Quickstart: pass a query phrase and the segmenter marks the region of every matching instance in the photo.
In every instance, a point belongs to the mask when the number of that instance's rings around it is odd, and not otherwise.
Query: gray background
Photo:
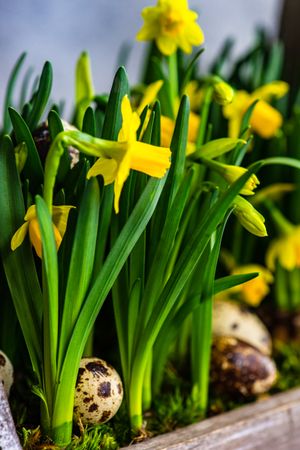
[[[67,97],[69,107],[72,102],[74,87],[74,69],[77,57],[82,50],[88,50],[91,56],[95,86],[98,93],[109,89],[116,66],[117,55],[123,41],[133,43],[131,54],[127,68],[131,84],[138,80],[139,67],[144,44],[135,42],[135,35],[143,23],[140,14],[143,7],[156,4],[156,0],[50,0],[46,1],[32,0],[0,0],[0,106],[2,102],[9,73],[18,56],[24,50],[28,52],[26,67],[31,65],[39,72],[45,60],[51,60],[54,70],[54,85],[55,101]],[[252,41],[256,25],[265,25],[271,34],[276,36],[282,0],[189,0],[190,7],[199,12],[200,16],[198,21],[205,33],[205,51],[202,60],[206,65],[214,56],[224,41],[225,37],[232,36],[236,38],[235,55],[240,54]]]

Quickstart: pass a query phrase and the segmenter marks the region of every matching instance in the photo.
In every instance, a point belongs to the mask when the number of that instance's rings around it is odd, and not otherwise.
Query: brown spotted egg
[[[212,350],[211,371],[211,380],[216,392],[234,394],[240,394],[246,397],[258,395],[267,392],[275,383],[277,376],[276,366],[273,360],[268,356],[262,353],[256,348],[234,337],[221,336],[214,338]]]
[[[271,336],[267,329],[260,319],[246,308],[231,301],[215,300],[213,304],[213,327],[212,332],[215,337],[224,336],[229,336],[234,337],[251,345],[265,355],[270,356],[272,351],[272,343]]]
[[[76,385],[74,407],[74,421],[80,422],[84,425],[88,424],[93,425],[106,422],[114,416],[120,407],[123,397],[123,389],[120,377],[113,367],[103,360],[95,357],[81,359]]]
[[[0,350],[0,382],[3,382],[5,392],[8,398],[10,390],[10,389],[13,383],[13,368],[12,364],[6,354]]]

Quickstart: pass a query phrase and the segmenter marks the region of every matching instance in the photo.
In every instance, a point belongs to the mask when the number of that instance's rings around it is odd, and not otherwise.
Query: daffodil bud
[[[222,163],[201,157],[200,156],[201,161],[207,166],[218,173],[230,184],[232,184],[238,179],[245,174],[248,170],[245,168],[239,166],[223,164]],[[241,189],[240,194],[245,195],[254,195],[254,190],[260,183],[258,179],[255,174],[252,174],[246,182],[243,188]]]
[[[224,170],[222,174],[222,175],[226,181],[230,184],[232,184],[239,178],[247,172],[247,169],[239,166],[229,165],[224,165]],[[260,183],[256,175],[252,174],[247,181],[242,189],[241,188],[240,194],[245,195],[252,195],[254,194],[254,190]]]
[[[233,212],[238,219],[241,225],[251,233],[257,236],[262,237],[267,236],[267,232],[266,228],[264,224],[265,220],[263,216],[246,200],[242,197],[236,196],[233,203],[234,208]]]
[[[17,169],[20,174],[22,171],[26,161],[28,152],[26,143],[24,142],[22,142],[16,146],[14,150]]]
[[[197,152],[197,154],[206,158],[213,159],[228,152],[232,150],[239,144],[245,144],[248,142],[244,140],[236,138],[219,138],[221,139],[216,139],[208,142],[201,146]]]
[[[234,95],[234,91],[232,87],[227,83],[224,81],[220,79],[220,81],[217,81],[213,86],[214,89],[213,94],[213,99],[219,104],[223,106],[229,104],[233,101]]]

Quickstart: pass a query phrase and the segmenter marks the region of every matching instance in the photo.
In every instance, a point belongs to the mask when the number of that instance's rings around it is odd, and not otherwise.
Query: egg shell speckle
[[[256,348],[265,355],[271,355],[272,349],[272,340],[269,332],[261,320],[246,308],[231,301],[217,300],[213,302],[213,336],[231,336],[241,340],[251,345]]]
[[[5,392],[8,398],[10,390],[10,389],[13,383],[13,367],[11,362],[5,353],[0,350],[0,382],[3,382]]]
[[[106,422],[114,416],[120,407],[123,397],[123,388],[121,379],[115,369],[104,360],[95,358],[83,358],[80,363],[76,385],[74,407],[74,420],[77,422],[81,421],[82,425],[93,425]]]

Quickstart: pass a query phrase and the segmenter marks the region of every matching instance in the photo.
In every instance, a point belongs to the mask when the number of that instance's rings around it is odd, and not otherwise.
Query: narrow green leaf
[[[52,86],[52,68],[51,63],[47,61],[44,65],[40,79],[38,89],[34,96],[32,104],[32,108],[28,116],[27,123],[30,130],[33,131],[36,127],[43,113],[48,101],[50,94]]]
[[[63,154],[60,159],[59,167],[56,178],[57,185],[62,185],[68,174],[70,170],[71,160],[68,149],[66,147]],[[58,114],[55,110],[50,110],[48,117],[48,125],[51,138],[52,142],[59,132],[65,131],[61,120]]]
[[[205,49],[203,48],[202,48],[196,52],[189,64],[184,74],[184,77],[181,83],[180,89],[181,93],[182,96],[185,88],[189,82],[191,78],[197,62],[201,54],[203,53]]]
[[[113,140],[117,140],[119,130],[121,129],[122,118],[120,113],[121,109],[121,104],[123,97],[129,93],[129,88],[127,76],[125,69],[122,67],[120,67],[117,72],[114,79],[108,102],[106,109],[104,122],[103,127],[102,138],[107,139]]]
[[[68,341],[81,308],[87,292],[91,279],[94,263],[98,226],[100,203],[100,192],[98,182],[96,178],[91,178],[87,183],[83,196],[81,200],[72,250],[67,281],[61,330],[61,337],[59,353],[60,353],[60,362],[62,361]],[[77,276],[80,272],[80,277]]]
[[[30,187],[34,192],[38,189],[43,182],[43,171],[40,158],[34,141],[30,131],[26,123],[16,110],[9,108],[9,112],[10,116],[13,126],[16,138],[18,144],[24,142],[26,144],[28,153],[26,162],[23,171],[24,177],[29,179]]]
[[[55,405],[55,411],[56,423],[61,424],[72,420],[73,410],[69,411],[67,417],[64,402],[65,398],[72,399],[77,375],[77,370],[84,347],[99,311],[106,297],[134,246],[150,219],[156,206],[165,182],[165,179],[158,180],[154,179],[150,179],[148,184],[126,224],[122,230],[102,268],[99,272],[87,297],[83,306],[71,337],[60,375],[61,382],[58,386],[57,395],[58,400]]]
[[[54,236],[52,218],[44,201],[39,195],[35,197],[36,205],[37,215],[42,241],[42,260],[43,282],[43,317],[44,361],[43,366],[45,395],[47,399],[47,403],[51,417],[53,408],[54,394],[54,388],[57,377],[57,361],[58,339],[59,306],[58,297],[58,274],[57,251],[56,244]]]
[[[10,124],[8,110],[9,107],[12,106],[15,86],[21,69],[23,65],[24,61],[26,57],[26,53],[25,52],[20,55],[12,71],[9,79],[5,97],[4,101],[3,122],[3,134],[8,133],[10,130]]]
[[[138,344],[136,351],[135,366],[134,368],[133,379],[140,376],[139,371],[143,369],[142,365],[146,363],[148,353],[152,347],[159,332],[163,324],[169,313],[175,305],[181,293],[194,270],[212,234],[218,225],[223,219],[234,198],[253,172],[258,170],[261,164],[254,164],[252,169],[237,180],[216,203],[207,213],[203,219],[199,224],[198,228],[191,237],[189,242],[184,249],[157,303],[152,313],[146,328]]]
[[[1,231],[0,236],[0,250],[6,277],[19,321],[29,353],[34,371],[35,371],[40,382],[42,378],[41,366],[42,350],[40,341],[41,333],[42,301],[42,295],[29,242],[27,238],[18,249],[13,252],[10,247],[11,238],[15,232],[24,222],[25,210],[20,182],[16,167],[13,145],[9,136],[5,136],[0,143],[0,177],[1,181],[0,198],[0,227]]]
[[[83,118],[82,131],[91,135],[94,136],[96,135],[96,127],[95,116],[94,111],[92,107],[88,107],[86,110]]]

